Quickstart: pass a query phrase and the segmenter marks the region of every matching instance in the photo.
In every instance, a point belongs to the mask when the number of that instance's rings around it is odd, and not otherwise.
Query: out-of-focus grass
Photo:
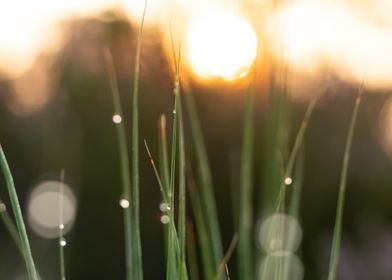
[[[344,206],[345,196],[347,185],[347,178],[350,156],[353,139],[357,117],[362,98],[364,87],[364,82],[362,82],[355,103],[354,108],[351,119],[345,146],[343,158],[342,170],[339,187],[339,191],[337,204],[336,211],[335,224],[333,236],[331,252],[329,269],[328,280],[333,280],[336,278],[336,274],[339,257],[340,246],[342,233],[343,214]]]

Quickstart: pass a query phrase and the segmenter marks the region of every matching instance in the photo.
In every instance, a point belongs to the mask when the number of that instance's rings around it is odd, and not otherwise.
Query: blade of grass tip
[[[211,253],[211,249],[209,241],[209,237],[206,224],[205,218],[202,212],[202,204],[200,198],[192,172],[192,171],[188,163],[187,168],[188,188],[190,196],[193,211],[195,219],[198,236],[201,255],[204,279],[213,279],[217,267],[214,265],[214,261],[213,256]]]
[[[246,102],[243,139],[241,167],[241,188],[239,193],[240,199],[238,237],[238,266],[241,279],[248,280],[253,279],[253,270],[252,237],[253,205],[252,201],[253,199],[252,192],[253,146],[253,139],[254,135],[253,120],[253,113],[254,109],[253,100],[253,93],[252,86],[250,86],[247,93]]]
[[[168,152],[167,140],[166,121],[166,117],[165,115],[161,115],[159,125],[159,165],[160,175],[161,173],[163,178],[162,182],[167,193],[170,182],[169,181],[169,173]]]
[[[233,237],[228,249],[221,262],[215,275],[214,280],[220,279],[224,271],[225,273],[225,267],[227,267],[227,263],[228,263],[233,253],[238,241],[238,236],[236,233]]]
[[[64,189],[65,175],[65,171],[63,168],[60,173],[60,183],[61,181],[60,189],[60,193],[59,214],[60,212],[59,219],[59,252],[60,272],[60,278],[61,280],[65,280],[66,279],[65,272],[64,248],[66,244],[64,237],[63,230],[64,230],[63,213],[64,205],[63,207],[64,201]]]
[[[7,210],[6,206],[2,200],[0,198],[0,216],[4,223],[5,227],[18,248],[18,249],[24,259],[24,253],[23,248],[21,244],[19,236],[18,231],[10,215]]]
[[[348,169],[350,157],[351,148],[354,134],[357,117],[364,89],[364,81],[362,81],[355,103],[350,123],[348,134],[345,145],[343,161],[340,181],[338,198],[336,212],[335,224],[333,236],[331,252],[329,268],[328,280],[335,280],[336,276],[340,248],[342,228],[343,219],[343,215],[345,196],[346,190]]]
[[[208,159],[205,145],[203,139],[202,132],[194,100],[191,92],[187,92],[185,95],[186,102],[189,115],[191,128],[195,147],[197,163],[201,181],[200,187],[201,199],[203,215],[205,216],[206,227],[208,235],[209,249],[208,249],[213,258],[213,264],[215,268],[214,270],[218,268],[220,261],[223,257],[223,251],[218,217],[215,200],[210,166]]]
[[[187,256],[189,271],[190,280],[196,280],[200,279],[198,265],[197,251],[195,237],[194,229],[193,224],[189,221],[186,228],[187,232],[187,237],[186,241],[187,249]]]
[[[131,202],[131,179],[129,157],[129,152],[127,144],[125,125],[122,120],[123,112],[122,114],[121,101],[117,81],[117,77],[111,53],[109,49],[105,49],[104,54],[106,61],[108,74],[109,76],[113,101],[114,107],[114,111],[113,120],[116,125],[116,129],[119,153],[120,157],[121,178],[122,188],[122,198],[128,202],[123,205],[127,207],[122,206],[124,213],[123,217],[124,221],[125,252],[126,257],[127,279],[133,279],[135,273],[136,265],[134,257],[136,255],[134,251],[135,248],[132,236],[133,236],[132,225],[135,222],[132,214],[132,208],[129,207],[129,202]]]
[[[134,72],[133,91],[132,114],[132,143],[131,147],[132,153],[131,152],[132,164],[132,183],[131,187],[132,193],[132,212],[133,217],[132,222],[133,238],[135,271],[134,272],[134,279],[143,279],[142,251],[141,246],[140,226],[140,222],[139,179],[139,83],[140,61],[141,46],[144,23],[148,1],[146,0],[144,7],[139,31],[136,44],[135,63]]]
[[[12,175],[1,144],[0,145],[0,165],[4,175],[6,182],[7,189],[10,197],[10,200],[14,216],[15,216],[16,225],[23,250],[24,260],[25,260],[28,273],[29,280],[39,280],[38,275],[32,255],[28,238],[24,222],[22,213],[19,202],[14,183]]]

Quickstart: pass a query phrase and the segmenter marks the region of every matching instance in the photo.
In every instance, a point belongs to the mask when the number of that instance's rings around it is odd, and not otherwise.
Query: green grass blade
[[[32,280],[38,280],[38,274],[34,262],[32,255],[28,238],[25,226],[22,213],[19,202],[14,183],[12,175],[1,144],[0,145],[0,165],[4,175],[6,182],[7,189],[10,197],[10,200],[14,216],[15,216],[16,225],[23,250],[29,279]]]
[[[187,228],[187,237],[186,241],[187,249],[187,256],[189,272],[189,276],[190,280],[196,280],[200,279],[198,266],[197,249],[196,245],[195,236],[193,225],[189,222],[188,221]]]
[[[63,207],[64,201],[64,189],[65,171],[63,168],[60,173],[60,180],[61,184],[60,191],[60,204],[59,211],[60,215],[59,226],[59,253],[60,273],[60,278],[61,280],[65,280],[66,279],[65,272],[65,267],[64,248],[65,244],[63,244],[64,240],[64,236],[63,229],[64,231],[63,213],[64,205]]]
[[[167,134],[166,127],[166,119],[165,115],[161,115],[159,125],[159,167],[160,173],[162,177],[162,181],[165,189],[167,193],[170,182],[169,168],[168,157]]]
[[[204,279],[213,279],[217,268],[214,264],[213,254],[211,254],[211,250],[207,228],[205,219],[202,212],[202,205],[199,193],[196,186],[192,172],[188,165],[188,186],[191,202],[196,224],[196,229],[197,229],[202,262],[203,266],[203,271]]]
[[[175,93],[176,99],[175,97],[174,114],[173,126],[172,137],[171,162],[170,173],[170,180],[168,196],[170,209],[168,210],[168,214],[171,221],[174,221],[175,195],[175,177],[176,163],[177,139],[178,115],[176,112],[178,106],[178,102],[177,93]],[[172,243],[174,242],[174,237],[173,227],[169,227],[168,234],[169,244],[167,270],[167,279],[177,279],[178,277],[177,265],[176,264],[177,260],[176,255],[174,251],[174,247]],[[174,90],[177,91],[177,85]]]
[[[216,205],[214,197],[214,193],[211,172],[206,150],[202,135],[202,130],[200,125],[194,100],[191,92],[186,92],[185,96],[187,107],[189,113],[191,129],[193,134],[193,138],[195,147],[197,164],[200,175],[200,194],[203,214],[208,236],[209,248],[210,253],[213,257],[213,266],[217,269],[223,257],[223,251]]]
[[[180,252],[180,279],[187,279],[186,275],[187,273],[184,269],[186,262],[186,252],[185,248],[186,240],[186,178],[186,170],[185,149],[184,130],[182,110],[181,99],[179,94],[178,110],[179,123],[178,121],[179,129],[179,205],[178,224],[178,228]]]
[[[364,84],[363,81],[360,87],[358,95],[355,102],[354,108],[351,119],[345,146],[343,159],[342,170],[339,187],[339,191],[336,212],[335,224],[333,236],[331,252],[329,268],[328,280],[335,280],[336,276],[338,262],[340,249],[341,238],[343,218],[344,203],[345,199],[347,176],[350,157],[350,154],[353,138],[357,117],[360,105],[362,99],[362,95],[364,88]]]
[[[5,227],[18,248],[18,249],[24,259],[24,253],[23,248],[21,244],[19,236],[18,231],[10,215],[7,210],[6,206],[0,198],[0,218],[3,220]]]
[[[225,270],[228,272],[227,265],[234,251],[237,244],[238,239],[238,235],[236,233],[233,237],[228,249],[225,254],[218,268],[218,270],[216,274],[215,275],[214,280],[217,280],[221,278],[221,276]],[[229,278],[229,276],[227,275],[228,277],[226,278]],[[242,279],[242,275],[240,278]]]
[[[243,141],[241,167],[241,179],[239,195],[240,197],[238,239],[238,266],[241,279],[248,280],[253,279],[253,256],[252,251],[253,231],[252,227],[253,219],[253,198],[252,194],[253,158],[253,139],[254,135],[253,120],[254,105],[253,104],[253,91],[249,87],[246,99]]]
[[[135,62],[134,72],[133,91],[132,114],[132,142],[131,146],[132,172],[132,183],[131,187],[132,195],[131,197],[132,201],[131,205],[133,218],[131,226],[132,225],[134,253],[134,258],[135,270],[133,279],[139,280],[143,279],[142,251],[141,247],[140,224],[140,217],[139,170],[139,86],[140,58],[142,38],[145,17],[147,5],[147,0],[145,2],[145,3],[136,45]]]
[[[129,153],[126,136],[126,130],[123,121],[119,121],[116,125],[116,129],[120,160],[122,191],[122,198],[131,203],[131,179],[129,157]],[[134,222],[132,212],[132,208],[128,207],[124,207],[124,217],[123,215],[124,223],[125,251],[126,259],[126,279],[133,279],[135,273],[134,271],[136,267],[134,256],[135,256],[134,250],[135,250],[133,239],[132,223]],[[114,107],[114,115],[122,118],[123,116],[121,105],[121,101],[118,87],[116,73],[112,56],[109,50],[107,48],[104,53],[107,64],[107,68],[110,81],[112,95]]]
[[[317,97],[314,97],[309,104],[307,108],[306,112],[295,139],[293,147],[291,151],[284,171],[284,175],[281,180],[279,193],[278,198],[276,205],[276,212],[281,211],[284,205],[284,200],[286,191],[286,187],[285,178],[291,178],[293,171],[295,162],[299,151],[303,142],[304,136],[314,109],[317,102]]]

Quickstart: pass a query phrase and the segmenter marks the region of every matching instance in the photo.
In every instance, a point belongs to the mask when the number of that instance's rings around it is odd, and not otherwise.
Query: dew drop
[[[128,200],[123,198],[124,199],[120,199],[119,203],[121,207],[125,209],[129,207],[130,204]]]
[[[176,110],[174,108],[173,113],[174,114],[176,114]]]
[[[288,177],[284,179],[286,180],[284,181],[286,185],[291,185],[293,181],[292,178]]]
[[[122,118],[119,114],[115,114],[114,116],[113,114],[112,121],[116,124],[118,124],[122,122]]]
[[[63,247],[65,247],[67,244],[66,240],[64,239],[66,238],[61,237],[63,238],[60,238],[59,244]]]
[[[159,208],[161,212],[166,212],[170,210],[170,207],[167,203],[163,202],[159,205]]]
[[[60,228],[61,230],[65,228],[65,225],[64,224],[60,224],[59,226],[59,230]]]
[[[170,220],[170,217],[167,215],[162,215],[160,219],[161,223],[164,224],[168,224]]]

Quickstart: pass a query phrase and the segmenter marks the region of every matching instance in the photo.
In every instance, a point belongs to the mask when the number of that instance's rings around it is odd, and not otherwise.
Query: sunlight
[[[296,71],[313,75],[318,75],[320,70],[326,67],[344,79],[357,81],[362,79],[363,73],[366,67],[366,79],[368,86],[381,87],[388,87],[392,85],[392,79],[390,73],[392,66],[392,16],[383,14],[378,10],[374,8],[370,10],[365,6],[343,3],[336,1],[322,1],[299,0],[288,5],[282,5],[268,21],[266,32],[271,51],[278,57],[284,54],[287,63]],[[362,15],[366,13],[366,18]]]
[[[242,19],[233,15],[220,12],[198,18],[191,22],[186,32],[186,46],[187,58],[191,68],[196,74],[202,78],[222,78],[226,80],[231,80],[243,77],[248,73],[256,57],[257,49],[257,39],[254,31],[252,27],[249,23]]]

